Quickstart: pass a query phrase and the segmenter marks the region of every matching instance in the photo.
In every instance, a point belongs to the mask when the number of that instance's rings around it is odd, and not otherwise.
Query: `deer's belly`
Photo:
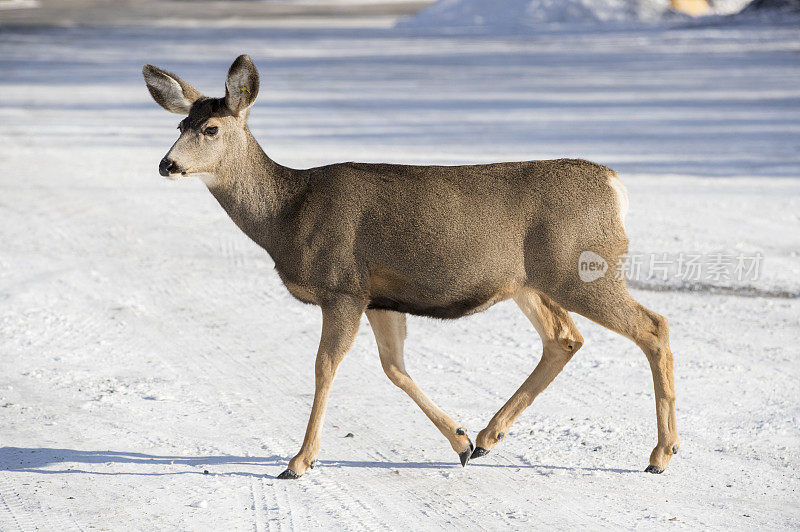
[[[453,319],[485,310],[496,303],[510,298],[520,289],[522,282],[512,276],[488,280],[479,283],[457,282],[434,282],[424,283],[387,269],[378,269],[370,273],[370,302],[368,308],[397,311],[417,315],[445,319]]]

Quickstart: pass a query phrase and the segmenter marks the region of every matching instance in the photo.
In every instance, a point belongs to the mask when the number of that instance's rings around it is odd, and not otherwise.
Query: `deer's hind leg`
[[[655,473],[662,473],[673,455],[678,452],[679,446],[676,424],[673,358],[669,342],[668,322],[666,318],[646,308],[633,299],[628,292],[624,280],[608,275],[591,283],[574,283],[575,291],[559,294],[551,294],[564,308],[582,315],[601,325],[634,341],[646,355],[651,369],[654,386],[656,409],[658,441],[650,456],[649,465],[644,471]]]
[[[465,429],[458,424],[427,397],[409,375],[405,369],[403,353],[404,341],[406,337],[406,315],[398,312],[382,310],[367,310],[366,314],[374,333],[378,346],[381,364],[387,376],[391,382],[408,394],[411,398],[449,441],[453,449],[458,453],[463,467],[467,464],[474,447],[466,433]]]
[[[543,346],[542,357],[533,372],[478,435],[472,458],[486,455],[503,438],[516,419],[555,378],[583,343],[583,339],[567,312],[548,297],[526,287],[520,290],[514,297],[515,301],[540,335]]]

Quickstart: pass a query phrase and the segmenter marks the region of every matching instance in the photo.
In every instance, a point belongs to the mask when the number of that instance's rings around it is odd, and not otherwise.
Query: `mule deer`
[[[667,320],[636,302],[628,293],[617,259],[628,250],[623,223],[628,197],[614,170],[583,160],[564,159],[465,166],[417,166],[347,162],[297,171],[275,163],[263,151],[247,127],[248,113],[260,89],[257,69],[246,54],[235,59],[227,75],[224,98],[208,98],[173,74],[147,64],[142,71],[151,96],[166,110],[183,115],[179,137],[158,166],[160,175],[171,178],[198,175],[238,227],[271,255],[280,278],[296,299],[322,307],[322,330],[315,366],[315,394],[303,444],[279,479],[298,478],[313,466],[319,450],[321,428],[334,373],[353,342],[363,313],[367,316],[376,338],[381,363],[390,381],[407,393],[448,440],[463,465],[490,452],[508,432],[511,425],[558,374],[584,342],[568,312],[576,312],[634,341],[644,352],[651,366],[655,390],[658,442],[650,456],[647,472],[661,473],[678,449],[674,404],[673,359],[669,346]],[[541,360],[527,379],[478,434],[474,446],[465,429],[432,402],[407,373],[403,358],[407,314],[453,319],[477,312],[512,297],[543,339]],[[609,265],[607,273],[590,281],[582,280],[578,265],[582,251],[596,254]]]

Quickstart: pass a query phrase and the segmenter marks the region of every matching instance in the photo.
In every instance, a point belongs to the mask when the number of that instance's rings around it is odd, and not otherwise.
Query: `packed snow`
[[[378,29],[148,28],[5,29],[0,34],[0,397],[0,530],[173,529],[209,530],[590,528],[798,529],[800,438],[800,149],[800,32],[796,27],[716,27],[481,37],[441,36]],[[662,476],[642,473],[656,438],[652,379],[645,357],[631,342],[576,316],[586,345],[491,454],[462,469],[454,452],[414,404],[384,377],[366,319],[334,382],[318,466],[296,482],[275,480],[301,443],[313,391],[313,362],[321,322],[318,309],[293,300],[274,273],[270,258],[238,230],[198,179],[169,182],[157,176],[157,164],[176,137],[178,117],[156,107],[143,84],[140,66],[150,62],[177,73],[209,95],[221,95],[229,62],[246,51],[261,70],[261,91],[249,124],[267,152],[280,163],[300,167],[345,160],[454,164],[570,156],[590,159],[618,169],[631,194],[627,225],[633,256],[666,256],[671,265],[683,254],[762,256],[757,278],[694,281],[650,271],[632,280],[634,297],[671,320],[681,449]],[[410,318],[406,362],[420,387],[475,436],[531,371],[542,347],[534,330],[513,303],[455,322]]]

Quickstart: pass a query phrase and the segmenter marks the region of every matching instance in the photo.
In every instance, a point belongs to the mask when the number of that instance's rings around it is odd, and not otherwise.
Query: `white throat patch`
[[[197,177],[205,183],[207,187],[212,187],[217,185],[218,180],[215,174],[206,172],[199,173],[189,174],[190,176]]]

